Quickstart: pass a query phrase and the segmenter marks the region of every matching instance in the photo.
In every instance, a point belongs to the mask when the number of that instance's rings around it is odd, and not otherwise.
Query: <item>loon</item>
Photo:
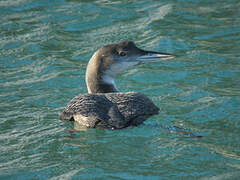
[[[86,81],[88,92],[87,94],[82,94],[75,97],[71,100],[60,115],[60,119],[63,120],[76,121],[82,126],[88,128],[96,128],[119,129],[136,126],[143,123],[148,117],[159,113],[159,108],[147,97],[144,94],[136,92],[126,92],[128,93],[119,92],[114,81],[115,76],[121,72],[131,67],[141,64],[174,58],[175,56],[171,54],[144,50],[138,48],[132,41],[126,40],[119,43],[107,45],[101,48],[95,52],[88,63],[86,71]]]

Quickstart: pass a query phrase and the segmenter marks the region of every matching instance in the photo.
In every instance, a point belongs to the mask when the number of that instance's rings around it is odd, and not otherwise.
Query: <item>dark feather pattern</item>
[[[65,120],[72,120],[77,121],[81,124],[90,128],[94,127],[98,127],[115,129],[124,128],[130,126],[135,126],[140,124],[147,119],[150,115],[158,114],[159,108],[155,106],[153,102],[143,94],[134,92],[122,93],[106,93],[88,94],[84,94],[77,96],[71,100],[60,116],[60,119]]]

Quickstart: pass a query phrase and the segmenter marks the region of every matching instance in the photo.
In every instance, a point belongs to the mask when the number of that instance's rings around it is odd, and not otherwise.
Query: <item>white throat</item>
[[[112,85],[118,92],[118,90],[116,86],[114,78],[106,73],[106,75],[105,73],[102,77],[102,81],[107,84]]]

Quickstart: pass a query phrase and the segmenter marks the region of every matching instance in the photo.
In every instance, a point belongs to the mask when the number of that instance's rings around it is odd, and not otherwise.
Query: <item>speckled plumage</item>
[[[135,126],[140,124],[144,121],[150,116],[158,113],[159,109],[155,106],[151,100],[144,95],[140,93],[132,92],[127,93],[110,93],[88,94],[84,94],[77,96],[71,100],[60,116],[60,119],[65,120],[73,120],[77,121],[82,125],[91,128],[98,127],[114,129],[124,128],[130,126]]]

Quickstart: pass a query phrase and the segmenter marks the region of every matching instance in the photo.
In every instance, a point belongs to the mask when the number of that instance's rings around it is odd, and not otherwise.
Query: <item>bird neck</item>
[[[92,94],[93,93],[109,93],[118,92],[118,91],[114,82],[114,79],[110,81],[111,78],[107,77],[103,75],[104,76],[94,76],[86,77],[86,81],[87,85],[88,93]]]
[[[86,75],[86,81],[88,92],[88,93],[92,94],[93,93],[107,93],[118,92],[117,88],[114,81],[114,76],[113,76],[106,71],[105,70],[104,66],[101,62],[97,61],[97,53],[95,53],[90,60],[87,66]]]

